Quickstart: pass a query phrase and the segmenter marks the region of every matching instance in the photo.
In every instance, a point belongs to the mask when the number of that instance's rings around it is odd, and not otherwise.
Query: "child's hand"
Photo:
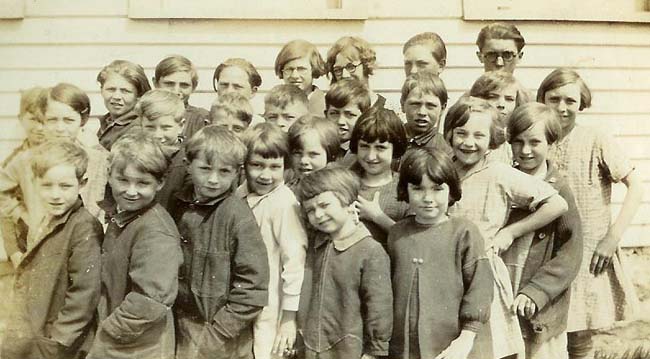
[[[520,294],[514,299],[512,308],[519,316],[528,319],[532,318],[537,311],[536,303],[531,299],[527,296],[523,294]]]
[[[356,207],[359,213],[360,218],[363,219],[369,220],[373,222],[377,222],[377,218],[384,214],[379,204],[379,192],[376,192],[373,198],[371,201],[359,196],[356,203]]]
[[[611,234],[610,230],[606,235],[598,244],[591,259],[590,268],[591,273],[596,276],[600,274],[606,270],[611,264],[612,259],[615,254],[618,247],[618,240]]]
[[[444,351],[433,359],[466,359],[470,352],[473,346],[476,333],[467,330],[463,330],[459,336],[453,341],[450,344]]]
[[[367,354],[363,354],[360,359],[375,359],[376,357],[372,355]]]
[[[295,312],[287,311],[283,311],[282,319],[276,336],[272,350],[274,355],[291,357],[294,353],[294,349],[293,349],[296,339],[297,328],[295,318]]]
[[[496,255],[500,254],[509,248],[513,241],[514,241],[514,237],[510,231],[505,228],[501,228],[503,229],[499,230],[493,240],[493,249]]]

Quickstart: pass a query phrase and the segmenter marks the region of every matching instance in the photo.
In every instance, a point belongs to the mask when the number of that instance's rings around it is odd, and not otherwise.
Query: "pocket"
[[[225,251],[215,252],[209,252],[202,250],[194,250],[191,271],[191,289],[193,293],[200,297],[218,297],[225,296],[229,287],[230,271],[230,253]]]

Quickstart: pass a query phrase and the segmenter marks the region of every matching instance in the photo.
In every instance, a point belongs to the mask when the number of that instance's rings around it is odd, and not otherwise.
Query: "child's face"
[[[216,86],[218,95],[222,95],[228,93],[236,93],[248,98],[252,98],[257,90],[257,88],[252,88],[250,84],[248,74],[242,69],[236,66],[229,66],[224,68],[220,74]]]
[[[433,182],[426,174],[419,185],[411,183],[407,183],[407,190],[409,201],[410,210],[415,214],[415,218],[418,223],[427,224],[436,224],[447,218],[447,213],[449,197],[449,187],[446,183],[440,184]]]
[[[291,84],[300,87],[304,92],[311,91],[313,83],[312,70],[311,63],[307,57],[303,57],[289,61],[285,64],[282,70],[283,76],[283,80],[285,84]]]
[[[108,75],[107,79],[101,89],[101,94],[104,100],[105,106],[113,118],[116,118],[132,110],[137,102],[137,88],[122,76],[114,73]]]
[[[518,163],[521,170],[527,173],[532,173],[543,164],[547,157],[549,145],[546,138],[545,131],[545,127],[543,122],[537,122],[530,128],[520,134],[512,140],[511,144],[514,160]]]
[[[278,158],[265,158],[257,154],[251,155],[246,164],[246,176],[249,189],[259,195],[263,195],[269,193],[282,183],[284,172],[284,159],[280,157]]]
[[[346,78],[354,78],[367,85],[368,81],[368,77],[365,73],[365,70],[360,58],[360,55],[355,48],[350,47],[340,52],[335,58],[335,62],[333,66],[334,77],[338,80]]]
[[[184,126],[184,119],[181,119],[178,123],[174,117],[168,115],[166,116],[162,116],[156,119],[151,120],[147,118],[142,118],[142,126],[145,131],[149,133],[162,144],[171,145],[177,144],[179,141],[179,136],[182,134]]]
[[[70,164],[62,164],[49,168],[41,178],[37,178],[36,181],[39,195],[42,201],[45,211],[52,216],[60,216],[64,214],[76,203],[81,186],[76,175],[75,167]]]
[[[415,136],[426,133],[436,127],[439,121],[441,113],[443,109],[440,100],[436,95],[422,92],[417,90],[413,90],[409,94],[404,103],[403,110],[407,120],[406,128],[410,136]]]
[[[415,45],[408,48],[404,53],[404,69],[406,76],[422,71],[429,71],[438,75],[442,72],[443,68],[433,56],[431,49],[429,47],[422,45]]]
[[[303,201],[302,205],[303,209],[306,214],[310,224],[318,231],[329,234],[335,237],[340,233],[341,229],[348,224],[348,222],[353,220],[352,211],[352,205],[343,205],[337,196],[331,190],[320,194],[315,197]]]
[[[580,105],[580,89],[579,85],[575,83],[571,83],[545,92],[544,103],[557,110],[561,116],[561,124],[564,132],[567,133],[575,126],[576,116],[579,111]]]
[[[327,153],[321,142],[319,137],[315,130],[308,130],[300,136],[299,144],[300,146],[292,152],[292,165],[293,169],[300,177],[317,170],[324,168],[327,164]]]
[[[112,194],[120,210],[129,211],[137,211],[149,205],[154,199],[157,192],[163,187],[163,182],[155,178],[152,174],[144,172],[139,169],[133,164],[126,164],[123,169],[113,167],[110,172],[108,181],[112,190]]]
[[[219,108],[214,114],[212,120],[212,124],[220,126],[225,128],[229,130],[235,134],[235,135],[239,136],[248,128],[248,124],[233,116],[232,116],[225,111]]]
[[[393,144],[390,142],[381,142],[377,140],[373,142],[367,142],[362,139],[360,139],[358,143],[357,154],[358,161],[363,169],[365,174],[370,175],[377,175],[391,172],[391,166],[393,154]]]
[[[264,117],[267,121],[277,125],[285,132],[287,132],[293,123],[299,118],[307,114],[308,114],[308,108],[304,104],[297,102],[292,102],[283,107],[278,106],[271,104],[266,104],[265,109]]]
[[[485,72],[500,70],[513,73],[520,58],[520,56],[515,41],[511,39],[490,39],[486,40],[482,49],[478,54],[479,60],[483,63]]]
[[[504,127],[507,123],[506,122],[510,115],[514,110],[516,106],[517,93],[517,89],[516,85],[512,84],[501,89],[489,92],[486,99],[499,113],[499,118],[501,123]]]
[[[227,163],[219,158],[213,158],[211,162],[208,162],[203,153],[201,153],[189,164],[189,170],[194,189],[195,200],[202,201],[208,201],[218,197],[231,190],[234,182],[238,177],[239,173],[239,168]]]
[[[358,106],[355,104],[350,103],[343,107],[342,108],[331,106],[326,110],[326,118],[338,124],[339,134],[341,142],[345,142],[350,140],[352,131],[358,119],[362,113]]]
[[[186,105],[193,91],[192,82],[192,77],[190,72],[183,71],[179,71],[166,76],[161,77],[155,84],[157,88],[165,89],[175,94],[181,98]]]
[[[468,120],[463,126],[452,129],[452,147],[458,163],[463,167],[472,167],[485,157],[488,150],[490,139],[490,128],[492,121],[490,114],[477,112],[472,112]]]
[[[43,128],[47,138],[60,138],[75,139],[79,133],[82,125],[81,115],[70,106],[64,103],[50,99],[49,98],[45,116],[45,120]]]
[[[36,146],[40,144],[44,141],[44,125],[41,119],[35,115],[28,112],[26,112],[19,117],[22,128],[23,126],[28,143],[32,146]]]

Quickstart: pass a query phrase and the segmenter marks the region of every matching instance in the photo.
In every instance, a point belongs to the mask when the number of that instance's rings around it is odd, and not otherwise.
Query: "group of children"
[[[16,272],[11,311],[1,349],[1,358],[379,358],[593,358],[592,331],[633,315],[635,297],[618,258],[617,245],[640,204],[641,188],[637,172],[611,138],[576,122],[577,113],[591,105],[591,92],[575,70],[557,69],[543,79],[534,102],[513,74],[526,42],[513,24],[493,23],[480,30],[477,55],[487,72],[448,110],[448,93],[439,75],[447,65],[445,44],[436,33],[421,33],[406,41],[403,51],[405,75],[399,105],[370,90],[369,79],[376,67],[375,51],[358,36],[339,39],[323,59],[314,45],[301,39],[287,43],[276,57],[275,73],[283,82],[266,94],[264,116],[255,115],[249,102],[263,82],[253,64],[241,58],[227,59],[214,70],[213,85],[218,96],[209,111],[188,105],[199,79],[190,60],[172,55],[157,64],[152,89],[142,67],[119,59],[103,68],[97,78],[108,114],[101,117],[96,146],[77,139],[91,112],[88,96],[76,86],[63,83],[50,88],[33,88],[22,93],[19,117],[27,139],[5,161],[0,172],[0,220],[5,247]],[[614,221],[610,221],[611,184],[620,181],[628,187],[622,209]],[[328,92],[318,89],[312,81],[326,74],[332,79]]]

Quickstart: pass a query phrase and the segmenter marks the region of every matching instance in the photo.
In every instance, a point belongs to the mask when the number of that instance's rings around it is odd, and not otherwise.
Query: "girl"
[[[388,242],[389,254],[393,266],[394,318],[393,333],[389,348],[391,358],[466,358],[472,352],[471,358],[486,358],[492,350],[490,346],[474,347],[474,339],[478,331],[489,318],[489,310],[493,295],[492,274],[489,263],[485,255],[483,238],[475,224],[463,218],[450,218],[447,213],[448,206],[453,205],[461,196],[460,185],[456,171],[451,160],[444,152],[429,148],[408,150],[401,168],[397,189],[398,199],[406,201],[414,214],[400,221],[390,229]]]
[[[530,97],[527,90],[517,81],[511,73],[500,71],[491,71],[484,74],[477,79],[470,90],[470,96],[478,97],[485,100],[497,110],[499,115],[497,138],[496,144],[499,146],[490,153],[490,158],[503,161],[507,164],[512,164],[512,152],[510,146],[506,141],[506,130],[510,115],[514,109],[530,101]]]
[[[289,129],[288,135],[289,139],[289,148],[291,155],[290,161],[292,169],[285,174],[289,188],[295,191],[302,177],[312,172],[325,167],[329,163],[335,161],[340,147],[340,142],[336,125],[332,122],[323,118],[310,115],[306,115],[298,119]]]
[[[313,84],[313,80],[327,73],[323,59],[315,46],[310,42],[303,40],[293,40],[283,46],[276,58],[275,63],[275,74],[287,84],[295,85],[301,88],[309,98],[309,113],[319,116],[323,115],[325,111],[325,93]]]
[[[625,230],[635,215],[643,196],[642,185],[636,171],[620,147],[610,137],[588,127],[575,124],[578,112],[591,106],[591,93],[585,83],[576,72],[568,69],[556,69],[543,80],[537,93],[537,100],[560,111],[562,128],[560,139],[549,151],[549,158],[557,165],[560,172],[568,181],[573,192],[582,221],[584,247],[583,252],[584,258],[577,277],[572,286],[568,324],[569,353],[571,358],[593,357],[593,344],[591,339],[594,329],[606,327],[619,320],[629,319],[633,315],[637,300],[632,286],[625,276],[618,254],[618,245]],[[620,181],[628,188],[619,214],[611,222],[611,185]]]
[[[127,131],[137,123],[137,116],[133,111],[138,99],[151,88],[144,70],[141,66],[125,60],[115,60],[101,70],[97,77],[101,90],[101,94],[108,112],[107,114],[100,118],[100,127],[97,134],[100,144],[105,148],[110,151],[112,144]]]
[[[454,151],[455,157],[454,163],[460,178],[463,195],[449,214],[456,217],[464,217],[475,222],[484,237],[487,251],[494,277],[494,299],[491,306],[490,331],[495,358],[501,358],[522,352],[524,348],[517,317],[511,310],[513,299],[512,289],[507,271],[498,254],[509,247],[513,239],[549,223],[567,210],[567,204],[550,185],[541,180],[522,173],[504,163],[486,160],[489,146],[494,143],[497,126],[498,113],[484,100],[470,97],[466,97],[459,100],[449,111],[445,120],[444,135]],[[513,207],[529,209],[532,213],[518,222],[505,226],[509,211]],[[477,340],[482,341],[490,338],[480,334]]]
[[[356,154],[357,162],[352,168],[360,177],[361,186],[356,205],[361,219],[375,239],[386,248],[387,232],[395,222],[405,217],[408,207],[406,203],[397,200],[396,188],[398,177],[391,169],[392,161],[400,158],[405,151],[407,144],[405,130],[400,120],[393,111],[373,108],[361,117],[355,126],[350,141],[352,153]]]

